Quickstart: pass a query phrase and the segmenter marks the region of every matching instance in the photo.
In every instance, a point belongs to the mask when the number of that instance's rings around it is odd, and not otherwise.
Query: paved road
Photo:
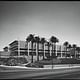
[[[0,79],[58,79],[62,78],[60,79],[65,78],[63,79],[69,78],[73,79],[74,78],[78,79],[79,78],[80,80],[80,68],[75,68],[73,69],[59,69],[49,70],[51,69],[47,70],[48,69],[44,70],[24,70],[18,71],[14,71],[10,72],[12,71],[6,72],[8,71],[2,72],[0,72]]]
[[[30,78],[33,79],[80,79],[80,71],[77,71],[73,72],[63,73],[57,74],[53,74],[45,76],[44,75],[42,76],[38,76]],[[22,78],[25,79],[27,78]]]

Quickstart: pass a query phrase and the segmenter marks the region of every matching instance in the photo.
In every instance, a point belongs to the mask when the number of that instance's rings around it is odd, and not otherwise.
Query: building
[[[10,57],[9,46],[8,48],[7,46],[3,48],[3,51],[0,51],[0,58],[9,58]]]
[[[9,58],[10,56],[10,52],[0,51],[0,58]]]
[[[42,43],[41,42],[39,42],[39,45],[38,48],[37,48],[37,43],[36,43],[35,42],[33,43],[33,50],[32,50],[32,43],[31,42],[22,41],[20,40],[18,41],[18,40],[16,40],[12,42],[9,45],[10,52],[11,54],[10,54],[11,56],[15,56],[15,57],[22,57],[25,56],[28,60],[31,60],[31,56],[33,54],[34,57],[34,60],[37,60],[37,55],[39,55],[39,59],[43,59],[43,54],[46,59],[48,56],[52,56],[52,44],[49,47],[48,42],[45,42],[45,45],[44,45],[44,51],[42,46]],[[66,51],[65,46],[62,45],[56,45],[56,50],[55,51],[56,54],[55,54],[58,58],[65,58],[66,57],[66,52],[65,51]],[[69,57],[70,58],[71,56],[70,56],[70,50],[69,49],[67,49],[67,54],[68,56],[67,56],[67,59]],[[53,45],[53,52],[54,52],[54,45]],[[39,49],[37,50],[37,49]],[[5,49],[6,50],[6,49]]]
[[[9,44],[10,53],[12,53],[9,55],[14,56],[20,56],[27,55],[25,46],[26,42],[24,41],[20,41],[17,40],[13,41],[13,42]]]

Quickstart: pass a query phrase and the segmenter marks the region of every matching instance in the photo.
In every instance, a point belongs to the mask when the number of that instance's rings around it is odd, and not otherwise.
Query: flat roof
[[[10,45],[16,42],[18,42],[18,40],[15,40],[8,45]]]

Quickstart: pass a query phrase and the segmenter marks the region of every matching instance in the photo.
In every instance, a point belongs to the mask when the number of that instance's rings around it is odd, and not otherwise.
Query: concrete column
[[[44,44],[44,59],[45,57],[45,42]]]
[[[18,56],[20,56],[20,41],[18,39]]]
[[[62,47],[61,49],[61,59],[62,57]],[[60,45],[60,47],[61,47],[61,46]]]
[[[28,57],[29,55],[29,41],[28,43]]]
[[[51,46],[50,48],[50,57],[51,55]]]
[[[56,53],[56,57],[57,55],[57,44],[55,47]]]
[[[36,45],[36,56],[38,56],[37,47],[37,42]]]

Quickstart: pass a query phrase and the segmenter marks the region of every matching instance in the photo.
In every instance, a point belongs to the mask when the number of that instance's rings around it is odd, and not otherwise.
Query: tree
[[[54,36],[53,35],[50,39],[50,41],[52,44],[52,57],[56,56],[55,55],[56,43],[60,41]],[[54,55],[53,52],[53,42],[54,44]]]
[[[36,46],[37,50],[36,48],[37,52],[36,50],[37,57],[37,61],[39,61],[39,51],[38,53],[39,47],[40,40],[39,36],[35,36],[35,40],[37,47]]]
[[[60,41],[54,36],[51,36],[50,41],[52,44],[52,70],[53,68],[53,57],[57,57],[55,55],[55,51],[56,43]],[[54,56],[53,53],[53,42],[54,44]]]
[[[70,43],[68,46],[70,54],[70,58],[71,56],[71,47],[72,47]]]
[[[76,59],[76,53],[75,53],[77,45],[75,44],[72,45],[74,52],[74,56]]]
[[[78,53],[77,56],[79,58],[80,47],[76,47],[77,53]]]
[[[31,41],[32,43],[32,64],[33,62],[33,54],[34,56],[33,51],[33,44],[35,41],[35,39],[33,37]]]
[[[44,53],[45,55],[44,48],[44,43],[46,42],[45,38],[41,38],[42,47],[43,51],[43,61],[44,59]]]
[[[50,57],[50,49],[51,43],[49,42],[47,42],[48,50],[48,52],[49,56],[48,54],[47,58]]]
[[[60,44],[59,51],[60,49],[61,57],[62,57],[61,45]]]
[[[33,34],[29,34],[29,35],[26,39],[27,42],[30,42],[31,40],[31,50],[32,48],[31,54],[32,58],[31,59],[32,64],[33,62],[33,46],[34,40],[35,42],[34,35]]]
[[[65,50],[66,54],[65,57],[67,57],[67,48],[69,44],[66,40],[63,45],[66,47],[66,52]]]
[[[29,46],[28,46],[30,41],[30,37],[28,36],[26,39],[27,47],[28,57],[29,55]]]

